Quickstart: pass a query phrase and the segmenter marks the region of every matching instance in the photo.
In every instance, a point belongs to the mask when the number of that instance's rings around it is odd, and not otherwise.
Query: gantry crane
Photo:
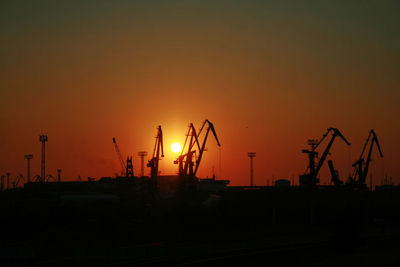
[[[122,168],[121,172],[121,176],[125,176],[126,171],[126,167],[125,163],[123,159],[117,143],[115,137],[113,137],[113,141],[116,152]]]
[[[308,154],[309,161],[309,165],[306,169],[310,172],[299,176],[300,185],[314,186],[320,181],[317,177],[320,170],[327,156],[336,137],[339,136],[347,145],[351,145],[350,144],[337,128],[330,127],[327,131],[319,141],[312,139],[307,141],[310,146],[312,150],[302,149],[302,153]],[[316,165],[315,159],[318,157],[318,153],[316,150],[322,142],[332,131],[332,137]]]
[[[182,176],[187,177],[192,180],[196,179],[195,177],[200,165],[205,149],[206,142],[210,131],[212,132],[217,142],[217,146],[221,146],[219,141],[213,124],[207,119],[203,123],[200,129],[198,135],[192,123],[189,126],[189,127],[181,154],[176,161],[174,161],[175,164],[179,164],[179,175]],[[200,146],[199,137],[204,130],[205,134],[202,144]],[[195,146],[197,145],[198,155],[196,159],[196,153]],[[184,153],[186,146],[188,152]]]
[[[383,156],[379,143],[377,136],[374,131],[375,130],[371,129],[365,143],[361,153],[360,158],[351,166],[355,167],[354,173],[352,178],[351,178],[349,183],[355,187],[360,189],[365,188],[366,188],[366,179],[368,174],[369,166],[371,161],[371,157],[374,144],[375,143],[378,149],[380,157],[384,157]],[[370,145],[368,153],[366,160],[365,159],[365,153],[368,143],[370,143]]]
[[[157,126],[157,132],[155,144],[152,157],[148,162],[147,167],[151,167],[151,178],[155,183],[157,176],[158,178],[158,171],[160,156],[160,151],[161,153],[161,157],[164,157],[163,140],[163,135],[162,131],[161,126]]]

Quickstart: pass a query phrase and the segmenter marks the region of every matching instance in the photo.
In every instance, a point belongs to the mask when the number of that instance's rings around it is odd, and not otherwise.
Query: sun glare
[[[181,145],[178,143],[176,142],[171,145],[171,150],[176,153],[181,151]]]

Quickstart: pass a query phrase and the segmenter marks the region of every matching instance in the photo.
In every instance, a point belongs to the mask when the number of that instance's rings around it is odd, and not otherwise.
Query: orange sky
[[[26,164],[22,155],[33,152],[32,173],[40,174],[40,151],[39,134],[46,133],[49,137],[47,156],[48,172],[56,176],[56,168],[62,168],[64,178],[112,176],[120,169],[111,138],[116,137],[124,156],[134,155],[135,172],[140,173],[137,151],[152,151],[157,124],[163,126],[166,156],[161,163],[161,174],[175,173],[177,168],[172,163],[176,156],[170,149],[171,142],[183,142],[188,124],[192,121],[198,128],[206,117],[214,123],[221,145],[221,174],[235,185],[249,184],[249,166],[248,151],[255,151],[255,184],[265,185],[268,178],[290,178],[303,173],[307,165],[306,157],[301,152],[309,138],[320,138],[328,127],[337,127],[352,144],[351,150],[338,140],[331,154],[343,180],[349,172],[349,156],[352,162],[358,157],[369,130],[373,127],[378,135],[384,155],[381,161],[375,152],[371,170],[378,180],[386,173],[400,183],[398,152],[400,148],[399,104],[400,96],[400,32],[399,3],[395,1],[343,2],[324,3],[311,1],[306,7],[294,1],[282,1],[278,4],[240,1],[167,1],[64,1],[1,1],[0,6],[0,173],[26,174]],[[219,150],[211,138],[198,175],[212,176],[213,167],[219,177]],[[326,165],[321,172],[323,183],[328,182],[329,177]]]

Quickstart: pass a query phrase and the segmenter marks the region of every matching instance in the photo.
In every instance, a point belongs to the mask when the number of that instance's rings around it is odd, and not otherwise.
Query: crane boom
[[[337,128],[332,128],[332,127],[328,129],[328,133],[331,131],[333,131],[333,133],[332,137],[319,161],[315,172],[315,176],[317,176],[327,156],[336,137],[339,136],[347,145],[351,145],[350,144]]]
[[[205,145],[210,131],[211,130],[217,142],[217,146],[221,146],[219,141],[213,124],[207,119],[206,119],[203,124],[199,132],[199,136],[200,134],[204,128],[205,125],[208,124],[208,128],[207,128],[205,136],[200,150],[199,151],[199,155],[196,161],[196,167],[194,173],[195,176],[196,174],[198,169],[203,155],[205,149]]]
[[[122,176],[124,176],[124,174],[126,170],[126,166],[120,151],[117,143],[115,137],[113,137],[113,141],[116,152],[122,168],[121,175]]]

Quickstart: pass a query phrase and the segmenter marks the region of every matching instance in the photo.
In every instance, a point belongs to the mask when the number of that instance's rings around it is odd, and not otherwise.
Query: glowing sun
[[[177,152],[176,153],[181,151],[181,145],[178,143],[176,142],[171,145],[171,149],[173,152]]]

